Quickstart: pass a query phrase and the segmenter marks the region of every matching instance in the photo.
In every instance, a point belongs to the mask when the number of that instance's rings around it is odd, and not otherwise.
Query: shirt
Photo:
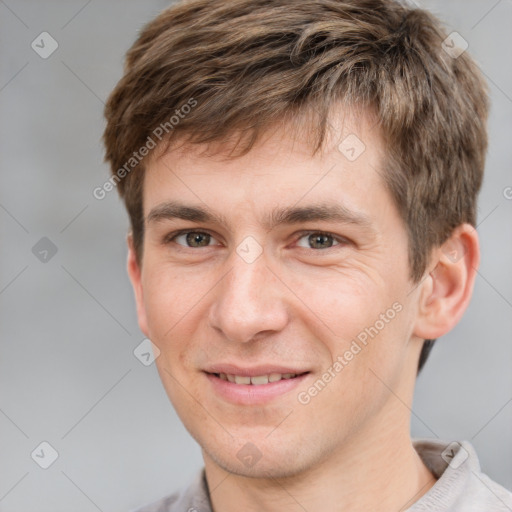
[[[471,444],[466,441],[449,443],[437,440],[423,439],[413,439],[413,445],[424,463],[437,479],[433,487],[405,512],[512,512],[512,493],[493,481],[486,475],[481,472],[478,458]],[[158,501],[131,512],[212,512],[212,508],[205,473],[203,468],[188,487]]]

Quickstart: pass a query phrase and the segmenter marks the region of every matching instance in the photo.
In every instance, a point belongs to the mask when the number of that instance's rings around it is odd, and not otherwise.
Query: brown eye
[[[316,232],[303,235],[299,240],[298,245],[302,247],[313,249],[327,249],[334,246],[340,243],[335,239],[333,235],[326,233]]]
[[[202,232],[185,232],[187,233],[182,233],[176,236],[173,240],[180,245],[187,246],[193,248],[209,246],[212,240],[212,236],[210,234]]]
[[[328,248],[332,246],[334,241],[332,237],[328,235],[320,234],[313,234],[315,235],[310,235],[308,240],[311,247],[319,249]]]

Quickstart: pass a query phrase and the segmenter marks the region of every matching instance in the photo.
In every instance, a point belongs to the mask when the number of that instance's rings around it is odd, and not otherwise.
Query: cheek
[[[153,341],[163,349],[172,342],[175,344],[177,337],[177,333],[182,333],[201,310],[201,300],[204,296],[208,288],[208,282],[193,269],[186,270],[180,269],[179,271],[171,267],[163,265],[158,265],[158,270],[149,270],[144,279],[144,298],[149,331]]]
[[[198,358],[209,359],[208,355],[200,356],[204,352],[210,351],[210,344],[203,342],[209,335],[206,325],[215,287],[223,275],[205,267],[193,266],[177,268],[173,265],[158,263],[146,274],[144,295],[149,337],[160,349],[161,355],[156,362],[170,370],[182,381],[191,377],[187,372],[193,371],[197,364]]]
[[[303,269],[299,272],[289,272],[285,278],[290,288],[296,295],[299,301],[295,301],[298,310],[303,310],[299,315],[310,324],[310,328],[322,331],[321,339],[329,340],[329,344],[340,345],[338,349],[343,349],[344,344],[379,319],[379,314],[390,308],[393,303],[394,290],[389,290],[389,285],[377,276],[360,271],[342,268],[332,269]]]
[[[342,371],[336,373],[336,382],[343,386],[350,386],[355,394],[366,393],[377,382],[372,370],[383,377],[394,372],[398,366],[411,331],[410,313],[405,308],[404,295],[397,284],[387,282],[383,279],[370,278],[361,274],[356,277],[334,272],[324,278],[313,279],[306,275],[295,281],[298,296],[306,298],[299,314],[307,330],[313,333],[321,346],[326,350],[332,363],[338,361],[343,367]],[[328,371],[330,362],[324,360],[325,367],[321,370]]]
[[[371,315],[359,314],[357,324],[339,322],[339,331],[344,330],[344,338],[332,337],[321,340],[328,345],[332,361],[325,366],[322,373],[312,386],[306,389],[301,389],[301,404],[309,400],[308,405],[304,406],[304,414],[315,418],[315,422],[329,425],[333,432],[343,431],[351,432],[382,408],[390,396],[389,388],[396,389],[404,362],[404,335],[408,328],[407,313],[403,310],[397,311],[392,308],[371,309]],[[380,319],[380,314],[387,315],[388,323]]]
[[[194,403],[190,400],[190,396],[199,396],[199,392],[195,387],[197,383],[190,373],[194,368],[192,357],[200,348],[200,340],[205,338],[197,334],[201,320],[204,316],[204,299],[209,287],[204,275],[199,275],[195,269],[176,269],[171,266],[159,264],[154,266],[159,270],[149,271],[146,276],[144,296],[147,315],[149,338],[160,348],[160,355],[155,362],[165,389],[171,401],[179,411],[195,410]],[[183,387],[183,382],[187,382],[187,393]]]

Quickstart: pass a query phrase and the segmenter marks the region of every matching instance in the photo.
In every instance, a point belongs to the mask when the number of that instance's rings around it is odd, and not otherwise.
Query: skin
[[[443,247],[434,248],[423,279],[417,284],[409,279],[407,230],[382,180],[383,145],[381,135],[366,117],[355,119],[347,111],[343,122],[335,123],[322,152],[315,155],[283,125],[270,132],[245,156],[233,159],[222,153],[209,154],[204,144],[171,149],[148,164],[144,184],[144,215],[168,201],[205,208],[224,218],[220,222],[165,219],[147,221],[142,264],[138,264],[129,235],[128,271],[135,293],[140,330],[161,350],[156,362],[165,390],[185,426],[201,446],[213,507],[216,512],[290,510],[403,511],[429,490],[436,481],[412,447],[410,436],[410,410],[422,340],[442,336],[458,322],[469,302],[479,261],[478,238],[471,225],[460,225]],[[260,405],[233,404],[217,394],[203,370],[207,364],[223,362],[246,366],[269,363],[289,365],[310,371],[298,388]],[[338,204],[366,219],[365,225],[329,220],[305,220],[295,224],[266,225],[266,220],[273,209],[321,204]],[[298,394],[307,390],[349,349],[353,340],[397,303],[402,308],[307,404],[299,403]],[[353,132],[365,143],[366,150],[352,163],[338,149],[338,143]],[[235,250],[250,235],[264,251],[255,261],[248,263]],[[208,245],[190,247],[185,235],[172,239],[172,234],[181,230],[208,233],[200,239]],[[262,457],[252,466],[243,463],[236,454],[247,444]],[[333,235],[322,239],[319,247],[309,235],[319,231]],[[453,251],[464,256],[453,259]]]

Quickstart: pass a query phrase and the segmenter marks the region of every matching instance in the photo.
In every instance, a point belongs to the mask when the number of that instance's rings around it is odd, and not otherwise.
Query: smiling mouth
[[[208,374],[228,382],[239,385],[246,385],[259,386],[286,380],[294,379],[308,374],[310,372],[297,373],[299,374],[291,373],[273,373],[255,376],[244,376],[222,373],[208,373]]]

